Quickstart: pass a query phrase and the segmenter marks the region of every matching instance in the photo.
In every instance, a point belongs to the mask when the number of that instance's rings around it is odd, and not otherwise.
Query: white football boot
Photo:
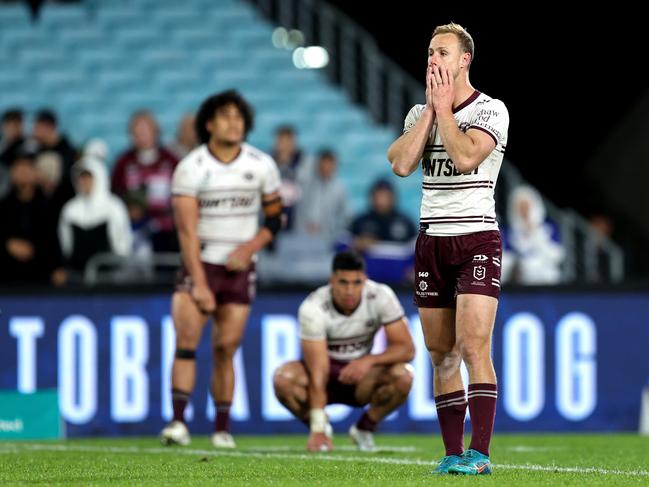
[[[376,450],[376,449],[372,432],[358,429],[355,424],[350,427],[349,434],[352,440],[357,446],[360,451],[371,452]]]
[[[221,431],[211,434],[211,442],[214,447],[219,449],[223,448],[227,448],[231,449],[236,448],[236,444],[231,434],[225,431]]]
[[[182,421],[172,421],[160,432],[160,440],[163,445],[178,445],[185,446],[189,445],[191,441],[191,437],[187,427]]]

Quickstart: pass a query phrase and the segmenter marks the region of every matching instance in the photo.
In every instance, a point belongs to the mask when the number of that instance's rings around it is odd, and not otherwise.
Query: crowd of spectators
[[[155,115],[145,110],[134,112],[128,124],[130,146],[113,160],[108,159],[109,150],[100,139],[92,139],[77,149],[60,129],[55,112],[44,109],[34,114],[31,129],[27,131],[26,114],[19,109],[10,109],[2,115],[0,146],[0,283],[50,283],[57,286],[84,282],[85,271],[91,260],[96,265],[100,258],[116,264],[128,263],[112,275],[133,282],[149,279],[155,274],[156,257],[178,252],[170,195],[172,173],[179,161],[198,145],[192,113],[181,117],[175,137],[165,145]],[[382,178],[370,182],[367,208],[361,214],[351,215],[346,186],[339,176],[340,164],[335,150],[327,148],[311,154],[299,146],[297,128],[286,125],[277,128],[273,147],[265,148],[277,162],[282,181],[280,191],[284,206],[284,227],[277,240],[264,253],[258,264],[260,279],[267,283],[318,283],[329,275],[328,263],[335,250],[352,247],[366,255],[370,277],[397,284],[412,279],[413,252],[417,231],[416,223],[398,209],[398,196],[391,180]],[[504,233],[503,281],[525,284],[554,284],[560,282],[563,252],[555,226],[547,220],[541,197],[533,188],[522,187],[512,193]]]

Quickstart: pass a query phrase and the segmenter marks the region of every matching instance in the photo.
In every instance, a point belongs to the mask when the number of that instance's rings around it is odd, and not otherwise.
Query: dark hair
[[[361,255],[356,252],[349,250],[343,251],[336,254],[333,260],[332,269],[333,272],[340,270],[360,271],[365,272],[365,262]]]
[[[376,191],[381,190],[387,190],[393,193],[395,192],[394,188],[392,184],[389,180],[385,179],[377,179],[373,184],[371,188],[371,194],[374,194]]]
[[[244,98],[235,90],[229,90],[211,96],[204,101],[201,105],[196,116],[195,126],[198,137],[201,143],[208,143],[211,134],[206,127],[207,122],[212,119],[217,111],[223,107],[231,104],[235,105],[241,114],[244,120],[244,139],[253,128],[254,124],[254,112],[252,108]]]
[[[22,122],[23,118],[23,113],[21,109],[16,108],[12,108],[5,111],[2,116],[2,122]]]
[[[277,136],[282,135],[295,135],[295,130],[293,126],[289,125],[281,125],[276,129],[275,133]]]
[[[47,109],[42,109],[36,113],[35,120],[37,122],[43,123],[51,125],[55,127],[57,126],[57,117],[55,113],[51,110]]]
[[[330,159],[334,161],[335,162],[337,162],[337,157],[335,152],[331,149],[326,148],[320,150],[317,155],[317,160],[320,161],[323,159]]]
[[[24,150],[20,150],[14,157],[10,165],[12,165],[18,162],[19,161],[27,161],[31,163],[33,166],[36,162],[36,154],[33,152]]]

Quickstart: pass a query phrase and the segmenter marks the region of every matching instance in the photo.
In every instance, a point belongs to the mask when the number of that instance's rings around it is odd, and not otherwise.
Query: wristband
[[[314,408],[310,410],[310,431],[313,433],[324,433],[328,422],[328,419],[324,409],[320,408]]]

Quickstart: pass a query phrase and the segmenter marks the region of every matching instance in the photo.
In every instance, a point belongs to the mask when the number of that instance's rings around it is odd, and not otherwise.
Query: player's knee
[[[470,340],[461,340],[458,347],[462,361],[463,359],[468,366],[470,366],[484,360],[485,356],[489,357],[489,350],[482,341]]]
[[[452,352],[453,348],[452,344],[447,345],[442,343],[430,341],[426,340],[425,344],[428,351],[431,355],[435,354],[442,355]]]
[[[220,340],[215,343],[213,350],[215,357],[219,360],[228,359],[232,359],[238,348],[241,340],[236,340]]]
[[[275,395],[280,398],[284,398],[289,396],[293,385],[293,380],[287,370],[280,366],[275,372],[273,376],[273,383]]]
[[[414,377],[414,368],[409,364],[396,364],[389,370],[392,378],[392,383],[398,394],[407,395],[411,389]]]
[[[451,351],[443,353],[435,352],[431,352],[430,355],[434,366],[437,371],[443,374],[448,373],[454,372],[459,369],[461,362],[461,354],[455,351]]]
[[[201,333],[200,329],[196,330],[190,327],[180,327],[176,332],[176,347],[183,349],[195,349],[200,341]]]
[[[389,383],[380,386],[374,390],[371,399],[370,403],[377,405],[382,405],[388,402],[394,398],[396,391],[394,383]]]

